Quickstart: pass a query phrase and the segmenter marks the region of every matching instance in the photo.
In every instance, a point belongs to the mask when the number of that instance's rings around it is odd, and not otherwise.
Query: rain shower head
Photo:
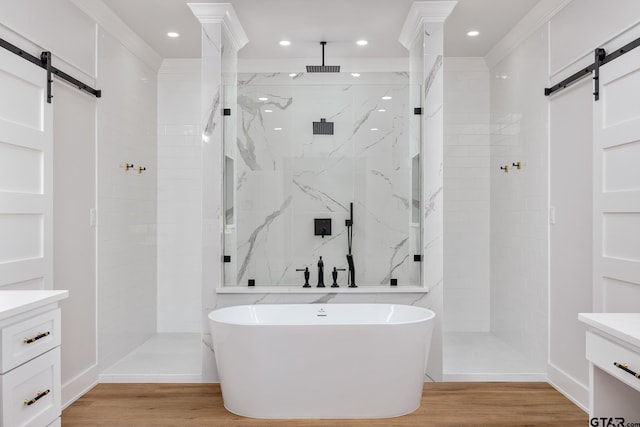
[[[320,43],[322,47],[322,65],[307,65],[306,68],[307,72],[312,73],[337,72],[340,72],[340,66],[332,65],[325,65],[324,60],[324,49],[327,42],[322,40]]]

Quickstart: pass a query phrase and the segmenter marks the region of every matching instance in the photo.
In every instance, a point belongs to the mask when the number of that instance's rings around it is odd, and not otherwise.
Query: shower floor
[[[201,333],[158,333],[113,365],[100,373],[99,382],[108,383],[171,382],[176,383],[185,382],[200,382],[202,362],[201,337]]]
[[[444,334],[443,369],[443,381],[546,381],[546,374],[543,366],[538,366],[528,358],[491,333],[487,332],[449,332]]]

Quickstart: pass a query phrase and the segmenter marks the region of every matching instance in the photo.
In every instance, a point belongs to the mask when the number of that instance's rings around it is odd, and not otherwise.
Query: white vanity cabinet
[[[604,418],[608,421],[612,418],[611,425],[619,425],[621,417],[625,420],[622,425],[629,423],[640,423],[640,313],[581,313],[578,319],[591,327],[586,334],[586,356],[589,361],[590,371],[589,398],[590,402],[590,418]]]
[[[0,291],[0,427],[44,426],[60,426],[61,402],[60,351],[61,337],[61,316],[58,302],[68,296],[68,291]]]

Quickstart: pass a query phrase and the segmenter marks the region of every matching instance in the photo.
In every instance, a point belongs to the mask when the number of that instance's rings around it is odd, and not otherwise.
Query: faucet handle
[[[304,276],[305,282],[303,286],[303,288],[309,288],[311,287],[308,281],[310,276],[310,273],[308,267],[303,268],[305,269],[296,269],[296,271],[299,271],[304,272]]]
[[[335,288],[339,287],[339,285],[337,283],[338,270],[339,271],[346,271],[346,269],[342,268],[338,268],[334,267],[332,273],[333,283],[330,287]]]

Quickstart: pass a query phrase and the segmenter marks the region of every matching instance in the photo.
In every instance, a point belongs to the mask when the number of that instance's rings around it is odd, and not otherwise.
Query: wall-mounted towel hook
[[[505,166],[501,166],[500,169],[504,171],[506,173],[508,173],[509,169],[509,165],[503,165]]]
[[[146,171],[146,167],[141,167],[140,165],[137,169],[139,174],[140,174],[144,171]]]
[[[126,164],[124,164],[120,166],[126,170],[124,171],[127,171],[132,168],[134,168],[134,164],[124,163]]]
[[[517,168],[519,170],[523,169],[522,168],[522,162],[518,161],[517,163],[512,163],[512,166]]]

